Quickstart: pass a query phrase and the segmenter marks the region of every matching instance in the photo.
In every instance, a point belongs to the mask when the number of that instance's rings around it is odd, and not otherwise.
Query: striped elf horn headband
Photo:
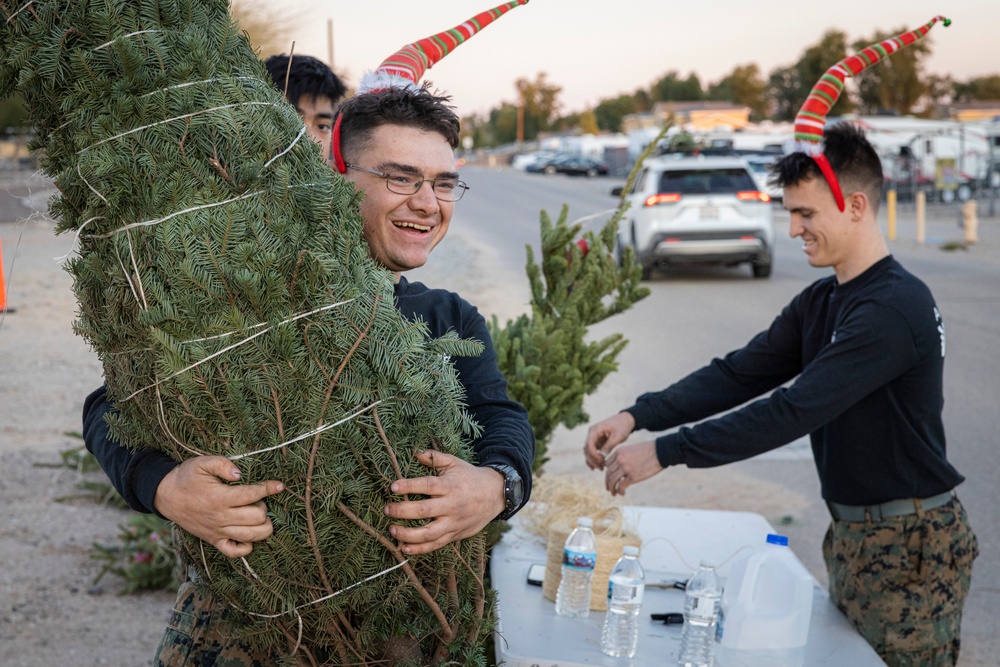
[[[845,211],[845,202],[838,180],[823,150],[823,135],[828,113],[843,91],[846,77],[855,76],[895,52],[915,42],[927,34],[936,22],[940,21],[947,27],[952,21],[941,16],[936,16],[925,25],[870,46],[858,53],[847,57],[828,69],[812,89],[794,121],[795,144],[793,150],[806,153],[814,159],[830,188],[840,211]]]
[[[480,13],[456,27],[407,45],[388,58],[375,70],[364,75],[357,93],[359,95],[397,87],[419,89],[419,81],[425,72],[454,49],[498,18],[517,6],[527,4],[528,0],[514,0]],[[331,157],[335,167],[340,174],[346,173],[346,167],[341,150],[340,132],[342,116],[338,115],[333,131]]]

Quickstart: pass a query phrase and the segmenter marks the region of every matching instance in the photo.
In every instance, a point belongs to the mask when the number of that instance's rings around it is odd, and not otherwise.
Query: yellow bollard
[[[963,204],[961,208],[963,219],[963,225],[966,244],[974,244],[978,242],[978,226],[977,203],[974,199]]]
[[[917,242],[921,244],[925,243],[926,211],[926,194],[923,190],[916,193],[916,215],[917,237]]]
[[[888,240],[896,240],[896,213],[897,193],[895,189],[889,189],[886,196],[887,200]]]

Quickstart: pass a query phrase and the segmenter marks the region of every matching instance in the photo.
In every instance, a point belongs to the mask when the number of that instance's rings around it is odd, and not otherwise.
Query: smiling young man
[[[822,155],[832,169],[840,201],[815,157],[799,151],[776,163],[774,181],[784,189],[784,205],[791,215],[790,236],[802,239],[802,249],[812,267],[832,268],[834,275],[816,281],[791,301],[768,328],[742,347],[661,391],[640,396],[634,405],[590,427],[583,450],[588,467],[605,471],[607,489],[615,495],[671,466],[710,467],[745,459],[809,435],[823,495],[833,518],[823,544],[832,599],[889,665],[954,665],[959,654],[962,611],[979,545],[954,490],[965,478],[947,461],[942,416],[945,337],[941,315],[927,286],[893,259],[876,221],[883,179],[880,159],[861,131],[847,123],[825,129]],[[635,429],[659,431],[700,421],[651,441],[621,445]]]
[[[361,207],[365,236],[374,259],[396,274],[395,305],[408,319],[425,321],[433,338],[452,331],[461,337],[485,343],[481,356],[453,358],[471,415],[482,428],[482,435],[473,442],[476,464],[430,449],[417,457],[428,469],[429,476],[392,481],[393,493],[424,497],[386,505],[384,511],[392,518],[430,520],[418,527],[393,526],[390,531],[408,555],[424,554],[480,532],[492,520],[509,518],[528,500],[535,441],[523,407],[508,397],[506,380],[500,373],[484,317],[458,294],[409,282],[401,273],[422,266],[447,233],[456,203],[467,189],[454,170],[459,124],[446,98],[430,94],[425,88],[391,88],[354,97],[341,107],[342,158],[347,165],[344,175],[365,194]],[[88,396],[84,406],[84,440],[129,505],[139,512],[156,512],[231,557],[244,556],[274,531],[265,503],[266,497],[284,491],[277,479],[254,485],[238,485],[239,467],[224,457],[197,457],[178,463],[160,451],[133,451],[110,438],[104,415],[112,409],[103,387]],[[158,650],[154,665],[240,665],[275,664],[281,656],[258,654],[229,636],[219,620],[225,610],[191,573],[180,589],[171,620]]]

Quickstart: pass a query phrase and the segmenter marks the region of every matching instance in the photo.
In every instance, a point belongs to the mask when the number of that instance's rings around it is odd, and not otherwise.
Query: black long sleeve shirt
[[[711,467],[751,457],[809,434],[825,500],[853,505],[867,505],[899,498],[928,497],[954,488],[964,479],[946,459],[942,389],[945,336],[943,322],[928,287],[889,256],[845,284],[838,284],[833,276],[819,280],[794,298],[767,330],[757,335],[743,348],[709,364],[662,391],[642,395],[628,411],[635,417],[636,429],[664,430],[704,419],[743,404],[741,408],[656,439],[657,456],[662,466],[685,464],[691,467]]]
[[[455,293],[427,287],[420,283],[412,283],[401,277],[395,288],[396,306],[404,316],[412,320],[419,319],[426,323],[432,337],[439,337],[452,330],[462,338],[480,340],[484,345],[484,352],[479,357],[457,357],[453,359],[460,381],[465,389],[469,412],[482,428],[482,434],[473,444],[477,464],[504,463],[511,465],[519,472],[524,484],[523,504],[530,496],[534,450],[534,439],[525,408],[507,396],[507,383],[497,366],[496,355],[485,321],[476,308]],[[103,415],[114,409],[103,386],[87,396],[83,411],[84,437],[87,448],[93,453],[117,490],[133,510],[149,513],[154,511],[153,501],[160,480],[179,463],[159,450],[132,450],[111,438]]]

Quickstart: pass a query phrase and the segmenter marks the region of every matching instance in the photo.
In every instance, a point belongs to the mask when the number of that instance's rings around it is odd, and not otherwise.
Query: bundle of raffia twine
[[[554,601],[561,578],[561,569],[565,542],[580,516],[587,516],[593,520],[597,547],[597,559],[591,585],[591,610],[606,611],[608,583],[610,572],[626,545],[641,546],[641,540],[632,527],[626,524],[622,510],[622,501],[611,497],[604,488],[595,482],[578,476],[543,474],[533,483],[532,500],[519,514],[519,520],[524,529],[546,540],[547,548],[543,594],[545,598]]]

